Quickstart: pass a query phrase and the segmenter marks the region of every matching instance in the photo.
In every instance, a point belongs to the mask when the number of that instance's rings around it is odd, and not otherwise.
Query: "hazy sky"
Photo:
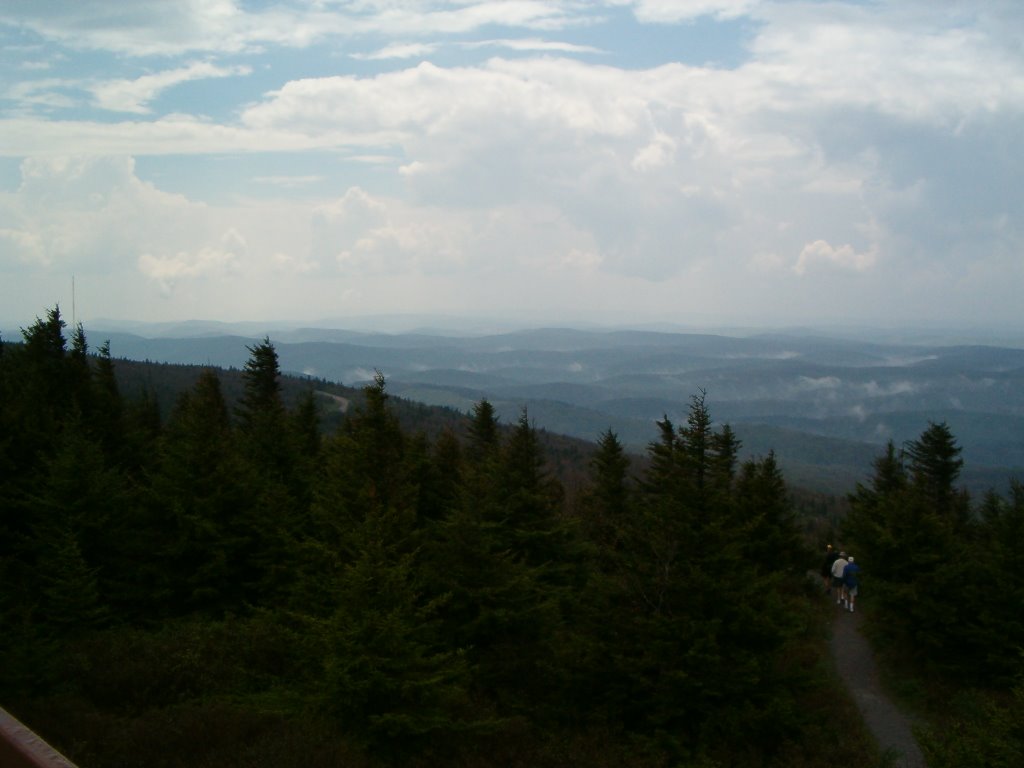
[[[0,15],[0,321],[26,325],[56,303],[70,316],[72,274],[79,318],[183,319],[316,321],[353,315],[407,313],[515,317],[534,322],[822,323],[1024,326],[1024,4],[1018,0],[831,2],[721,0],[2,0]]]

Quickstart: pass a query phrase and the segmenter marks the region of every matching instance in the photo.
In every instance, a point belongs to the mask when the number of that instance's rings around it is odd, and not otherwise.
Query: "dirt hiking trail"
[[[891,764],[900,768],[927,768],[923,755],[913,736],[910,719],[898,710],[882,689],[871,646],[861,632],[862,614],[851,613],[835,605],[833,598],[828,596],[828,609],[836,611],[830,642],[830,649],[839,674],[853,697],[869,730],[876,739],[883,754],[895,758]]]

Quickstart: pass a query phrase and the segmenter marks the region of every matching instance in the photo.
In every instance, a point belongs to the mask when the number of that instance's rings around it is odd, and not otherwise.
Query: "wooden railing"
[[[75,765],[51,747],[33,732],[2,708],[0,708],[0,768],[75,768]]]

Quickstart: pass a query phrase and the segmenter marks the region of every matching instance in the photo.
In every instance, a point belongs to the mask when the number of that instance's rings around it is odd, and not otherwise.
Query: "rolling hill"
[[[1009,477],[1024,475],[1024,349],[1008,346],[865,340],[808,333],[770,333],[739,335],[632,330],[535,329],[493,334],[383,333],[323,328],[289,328],[257,334],[252,326],[188,324],[184,327],[92,328],[89,341],[109,339],[114,357],[159,362],[241,368],[248,357],[248,347],[267,334],[275,345],[283,371],[358,387],[382,370],[392,393],[405,399],[465,412],[486,396],[504,422],[512,422],[526,408],[531,419],[544,430],[594,442],[605,429],[613,429],[628,448],[639,453],[655,435],[654,422],[666,416],[675,423],[684,422],[691,396],[704,390],[714,420],[731,424],[749,456],[774,450],[790,481],[809,487],[841,494],[870,473],[872,460],[890,438],[898,445],[915,438],[932,422],[947,421],[963,448],[964,482],[975,494],[989,487],[1003,488]]]

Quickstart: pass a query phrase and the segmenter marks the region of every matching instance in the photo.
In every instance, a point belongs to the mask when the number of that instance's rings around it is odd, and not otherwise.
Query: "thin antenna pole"
[[[76,300],[75,293],[75,278],[73,274],[71,279],[72,295],[72,312],[73,320],[72,327],[77,328]]]

